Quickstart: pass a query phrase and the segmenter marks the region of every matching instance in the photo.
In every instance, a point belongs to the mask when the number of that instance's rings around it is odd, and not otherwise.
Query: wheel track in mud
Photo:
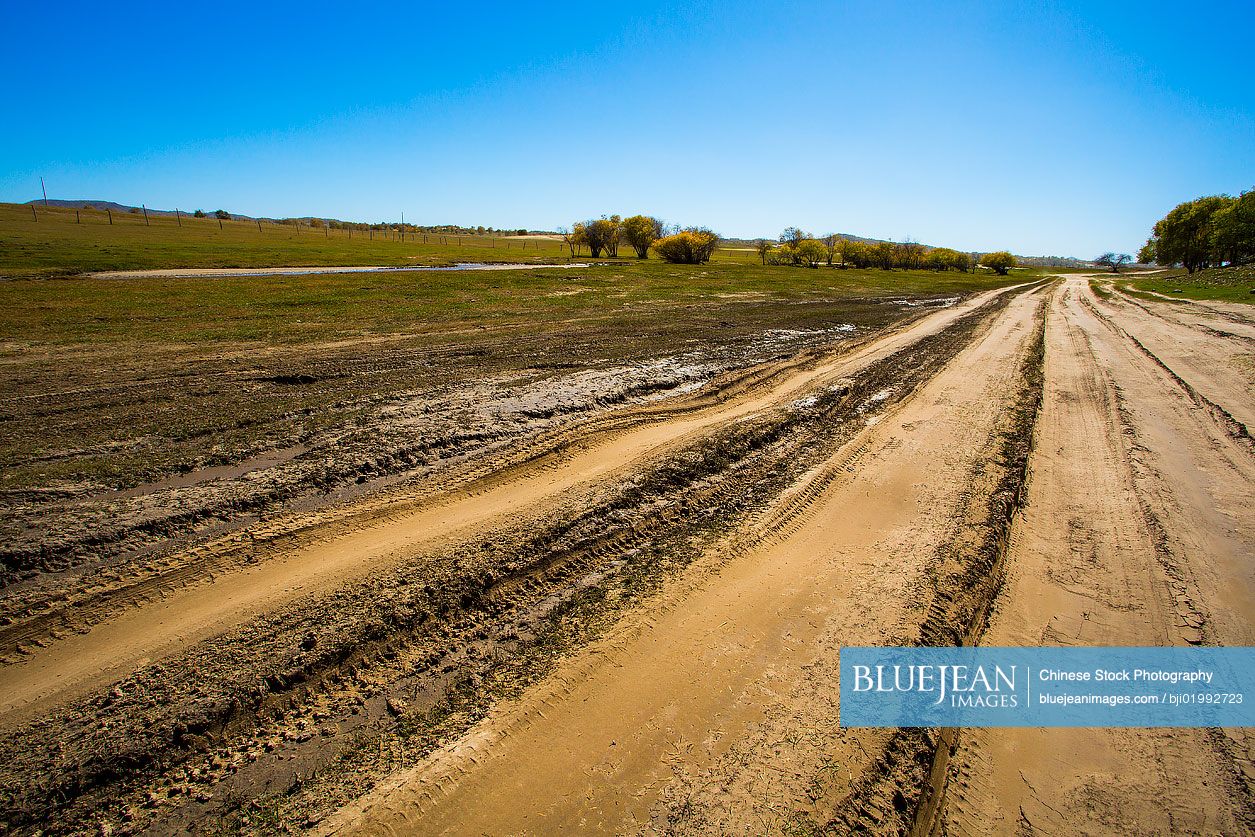
[[[1105,314],[1086,296],[1078,296],[1078,300],[1108,329],[1132,343],[1140,352],[1166,373],[1186,394],[1197,405],[1212,412],[1225,427],[1230,436],[1243,443],[1250,452],[1255,453],[1255,440],[1251,436],[1246,425],[1236,419],[1227,409],[1199,393],[1196,388],[1183,378],[1140,340],[1115,322],[1112,318]]]
[[[387,492],[357,505],[368,505],[368,510],[332,509],[266,523],[184,551],[174,569],[160,569],[167,559],[158,559],[157,565],[132,572],[141,579],[94,593],[0,628],[0,658],[10,657],[24,645],[46,643],[55,631],[81,632],[122,608],[139,606],[174,591],[264,559],[269,555],[328,539],[372,524],[397,519],[426,506],[479,495],[501,483],[524,476],[530,469],[553,470],[575,449],[604,436],[670,420],[770,387],[775,381],[816,362],[818,353],[809,350],[796,357],[762,364],[717,383],[714,390],[681,399],[681,404],[630,409],[623,413],[595,418],[577,427],[551,431],[503,455],[499,454],[425,481],[419,488]]]
[[[924,646],[975,645],[983,632],[1005,576],[1005,559],[1014,534],[1013,521],[1023,503],[1043,389],[1046,308],[1044,304],[1036,320],[1030,348],[1019,373],[1021,391],[1007,409],[997,431],[993,453],[977,462],[971,473],[963,517],[965,525],[950,542],[938,546],[938,554],[958,557],[958,568],[947,577],[937,578],[927,613],[913,644]],[[961,730],[953,728],[931,730],[908,728],[891,731],[885,746],[825,826],[825,831],[932,834],[944,802],[950,763]]]

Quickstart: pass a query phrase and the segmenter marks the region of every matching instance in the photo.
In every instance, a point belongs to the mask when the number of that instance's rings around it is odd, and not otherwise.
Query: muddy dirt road
[[[866,337],[809,347],[550,427],[442,474],[323,508],[271,515],[80,594],[51,600],[0,627],[0,745],[13,756],[0,770],[4,822],[15,830],[147,832],[302,829],[329,834],[929,832],[1248,832],[1255,824],[1250,741],[1237,731],[1046,730],[849,730],[838,726],[838,657],[841,646],[884,644],[1251,644],[1255,611],[1251,335],[1242,314],[1128,297],[1111,287],[1072,277],[977,295]]]

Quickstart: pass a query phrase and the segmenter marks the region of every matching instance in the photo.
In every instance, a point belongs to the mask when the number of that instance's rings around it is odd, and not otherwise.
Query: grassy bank
[[[1126,289],[1191,299],[1224,301],[1255,304],[1255,264],[1242,266],[1206,269],[1190,274],[1183,270],[1177,270],[1151,274],[1128,279],[1123,284]]]

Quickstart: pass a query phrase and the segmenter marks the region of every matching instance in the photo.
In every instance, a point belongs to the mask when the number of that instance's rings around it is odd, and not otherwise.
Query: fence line
[[[201,218],[177,209],[171,214],[148,213],[146,206],[115,215],[110,208],[99,210],[91,208],[57,207],[37,208],[35,204],[29,204],[31,215],[27,223],[61,222],[88,226],[95,220],[102,226],[159,227],[192,231],[217,226],[220,231],[251,229],[255,226],[258,234],[290,232],[294,236],[323,229],[325,239],[336,237],[352,240],[356,231],[358,239],[368,242],[379,240],[405,244],[440,244],[446,246],[528,250],[567,250],[565,242],[541,236],[512,237],[472,234],[437,233],[409,227],[401,229],[391,226],[361,228],[289,223],[268,219],[221,219],[211,213]],[[17,208],[23,205],[9,205]]]

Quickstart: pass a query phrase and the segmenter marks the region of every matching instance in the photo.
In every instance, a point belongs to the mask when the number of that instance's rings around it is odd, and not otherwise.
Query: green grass
[[[0,204],[0,276],[63,275],[95,271],[193,267],[331,266],[336,265],[441,265],[459,262],[524,262],[565,260],[567,251],[560,241],[535,237],[526,241],[501,238],[464,236],[428,236],[424,245],[422,235],[407,234],[404,242],[376,230],[373,238],[361,231],[303,229],[265,222],[226,221],[183,217],[181,227],[174,217],[150,215],[148,225],[141,215],[114,212],[111,226],[106,213],[80,209],[78,224],[74,209],[36,207],[37,222],[28,205]]]
[[[1205,269],[1190,274],[1183,270],[1150,274],[1126,279],[1121,286],[1127,290],[1158,293],[1165,296],[1204,300],[1216,300],[1249,304],[1255,304],[1255,264],[1231,267]]]
[[[124,343],[204,343],[209,342],[287,344],[380,334],[413,333],[461,328],[518,327],[568,320],[606,318],[630,310],[675,310],[712,304],[717,308],[733,299],[747,303],[958,294],[1033,278],[1017,272],[1008,277],[916,271],[839,270],[769,267],[723,260],[702,266],[669,265],[653,259],[594,265],[588,268],[505,271],[415,272],[195,278],[74,278],[0,282],[0,332],[12,350],[24,344]]]
[[[313,230],[266,222],[230,221],[184,216],[180,224],[174,217],[150,215],[147,224],[141,214],[113,213],[111,225],[105,212],[56,208],[0,203],[0,277],[21,278],[68,276],[91,272],[175,268],[240,268],[286,266],[437,266],[468,262],[507,262],[552,263],[569,261],[569,251],[561,241],[537,236],[518,239],[484,236],[439,236],[408,233],[402,241],[394,233],[335,230]],[[716,253],[715,262],[750,267],[761,264],[755,251],[724,247]],[[1015,277],[1068,271],[1060,268],[1030,268],[1014,272]],[[629,264],[637,262],[629,248],[622,247],[620,259],[602,261]]]
[[[1089,283],[1091,290],[1098,296],[1103,299],[1112,299],[1112,294],[1104,283],[1104,280],[1095,279],[1091,279]]]

